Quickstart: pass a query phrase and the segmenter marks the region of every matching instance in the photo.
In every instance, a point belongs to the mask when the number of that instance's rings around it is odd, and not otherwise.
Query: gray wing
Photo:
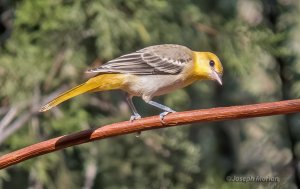
[[[127,73],[139,75],[144,75],[161,74],[159,75],[168,74],[177,74],[181,72],[187,63],[191,62],[192,58],[192,51],[187,48],[183,46],[177,45],[156,45],[158,46],[153,46],[137,51],[133,53],[127,54],[120,57],[112,60],[101,66],[99,68],[93,69],[86,71],[89,73]]]

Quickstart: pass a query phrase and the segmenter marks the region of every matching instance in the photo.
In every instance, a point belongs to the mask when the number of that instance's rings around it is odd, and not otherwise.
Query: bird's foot
[[[166,117],[165,116],[171,113],[177,112],[171,109],[168,109],[170,110],[160,113],[159,115],[161,123],[165,124],[163,123],[166,123],[162,120]]]
[[[130,122],[133,122],[135,120],[141,119],[141,116],[139,114],[135,114],[130,117]]]
[[[135,120],[141,119],[141,116],[139,114],[135,114],[130,117],[130,122],[133,122]],[[140,137],[141,133],[141,131],[140,131],[136,133],[136,137]]]

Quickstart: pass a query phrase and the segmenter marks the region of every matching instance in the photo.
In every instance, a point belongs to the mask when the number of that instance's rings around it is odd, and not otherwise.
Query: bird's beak
[[[216,80],[221,86],[222,84],[222,79],[221,76],[222,78],[221,74],[218,74],[214,69],[212,73],[212,78]]]

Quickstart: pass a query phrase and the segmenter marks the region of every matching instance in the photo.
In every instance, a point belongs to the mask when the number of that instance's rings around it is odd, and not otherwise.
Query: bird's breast
[[[180,75],[145,75],[141,76],[133,75],[128,75],[128,76],[125,87],[122,89],[124,90],[130,94],[134,96],[142,96],[150,99],[155,96],[163,95],[167,93],[171,92],[179,88],[185,87],[186,86],[192,83],[193,81],[186,79],[185,79]]]

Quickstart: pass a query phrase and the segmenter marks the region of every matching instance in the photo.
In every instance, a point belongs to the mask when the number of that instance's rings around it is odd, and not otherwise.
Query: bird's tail
[[[69,99],[79,95],[86,92],[92,92],[110,90],[116,89],[120,89],[122,86],[124,82],[124,76],[120,74],[103,74],[105,75],[100,75],[92,78],[88,80],[88,81],[73,88],[61,94],[57,97],[42,107],[39,111],[42,112],[46,111]]]

